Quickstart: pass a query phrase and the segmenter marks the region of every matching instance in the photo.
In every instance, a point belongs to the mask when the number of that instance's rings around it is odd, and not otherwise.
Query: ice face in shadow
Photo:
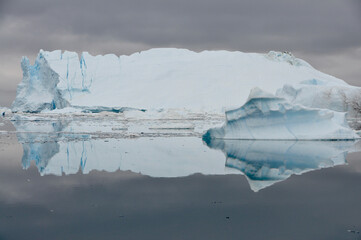
[[[206,144],[211,148],[220,150],[225,154],[227,167],[236,169],[244,173],[249,183],[252,190],[256,192],[272,185],[278,182],[285,180],[294,174],[299,175],[314,170],[331,167],[338,165],[342,165],[346,163],[346,156],[349,151],[358,151],[357,144],[353,141],[267,141],[239,140],[207,139]]]

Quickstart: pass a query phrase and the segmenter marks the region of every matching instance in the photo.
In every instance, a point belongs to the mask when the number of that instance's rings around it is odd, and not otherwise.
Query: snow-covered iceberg
[[[22,61],[23,79],[18,88],[17,96],[12,107],[12,111],[36,112],[67,107],[107,110],[123,108],[138,109],[183,109],[222,113],[226,110],[233,109],[244,104],[251,89],[255,87],[260,87],[274,93],[285,85],[322,83],[327,86],[338,88],[352,89],[356,92],[361,92],[359,88],[351,87],[341,80],[318,71],[302,60],[295,58],[291,53],[271,52],[264,54],[223,51],[205,51],[198,53],[184,49],[153,49],[126,56],[118,57],[112,54],[101,56],[93,56],[86,52],[82,53],[79,59],[78,53],[58,50],[50,52],[41,50],[33,66],[29,65],[29,60],[24,57]]]
[[[226,122],[222,127],[209,129],[203,137],[204,139],[211,138],[234,139],[250,139],[273,140],[277,139],[288,140],[352,140],[358,138],[358,135],[349,127],[345,117],[346,113],[338,112],[326,109],[310,108],[297,104],[291,103],[285,99],[266,92],[258,88],[254,88],[251,92],[247,102],[242,107],[232,110],[226,112]]]

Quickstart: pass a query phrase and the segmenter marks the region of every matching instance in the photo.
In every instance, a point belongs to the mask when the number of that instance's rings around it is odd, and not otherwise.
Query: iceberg
[[[242,107],[232,110],[226,112],[226,122],[222,127],[209,129],[203,136],[204,139],[214,138],[231,139],[240,139],[251,140],[255,139],[264,140],[353,140],[359,138],[355,131],[349,127],[344,113],[333,111],[328,109],[310,108],[297,104],[291,103],[285,99],[266,92],[258,88],[254,88],[251,92],[247,102]]]
[[[287,52],[278,52],[272,51],[266,54],[220,51],[204,51],[199,53],[184,49],[170,49],[152,49],[127,56],[116,56],[112,54],[93,56],[84,51],[79,58],[78,53],[58,50],[49,52],[40,50],[33,66],[25,56],[22,60],[23,80],[18,86],[16,98],[12,105],[12,111],[19,115],[28,113],[53,114],[71,114],[113,112],[111,113],[133,115],[134,119],[140,118],[189,119],[193,117],[207,119],[209,127],[218,126],[218,118],[226,112],[226,124],[221,128],[209,130],[204,137],[247,139],[320,140],[354,139],[358,137],[346,122],[353,121],[351,127],[358,129],[360,125],[358,120],[361,110],[361,88],[348,85],[342,80],[316,70],[311,65]],[[203,129],[204,124],[190,126],[196,129]],[[212,116],[217,118],[214,125],[210,124]],[[22,117],[13,117],[14,122]],[[170,124],[169,128],[177,127]]]
[[[233,109],[244,104],[251,89],[255,87],[260,87],[274,93],[286,84],[292,85],[310,83],[320,83],[337,88],[352,88],[356,92],[361,93],[360,89],[348,85],[344,81],[318,71],[302,60],[295,57],[291,53],[271,51],[267,54],[250,53],[223,51],[204,51],[198,53],[184,49],[152,49],[127,56],[116,56],[112,54],[93,56],[86,52],[82,53],[80,57],[74,52],[56,50],[51,52],[41,50],[33,66],[29,65],[29,61],[25,56],[22,61],[23,79],[19,85],[16,98],[11,109],[16,112],[37,112],[70,107],[90,110],[95,112],[116,109],[141,109],[145,110],[186,109],[195,111],[224,113],[225,110]]]

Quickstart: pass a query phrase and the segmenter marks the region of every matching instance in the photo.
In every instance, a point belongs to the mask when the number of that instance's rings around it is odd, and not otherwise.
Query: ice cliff
[[[318,71],[302,60],[295,58],[291,53],[271,52],[264,54],[223,51],[205,51],[198,53],[184,49],[152,49],[127,56],[118,57],[112,54],[101,56],[93,56],[86,52],[82,53],[79,59],[78,53],[58,50],[50,52],[41,50],[33,66],[30,65],[27,57],[22,60],[23,79],[18,88],[17,96],[12,107],[13,111],[38,112],[47,109],[58,109],[70,106],[78,108],[103,109],[133,108],[140,109],[187,109],[201,111],[223,112],[244,104],[251,89],[258,86],[274,94],[286,84],[293,86],[308,86],[312,85],[313,89],[320,84],[329,88],[323,91],[327,96],[334,97],[332,88],[341,89],[348,89],[360,93],[360,89],[349,86],[341,80]],[[301,92],[294,100],[299,101],[304,100]],[[313,107],[318,107],[318,101],[313,101]],[[338,109],[344,111],[346,107]],[[328,91],[332,93],[327,95]]]

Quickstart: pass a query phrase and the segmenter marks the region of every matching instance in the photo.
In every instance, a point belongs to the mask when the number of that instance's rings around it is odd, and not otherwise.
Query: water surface
[[[361,230],[361,192],[359,186],[361,182],[361,164],[358,144],[354,142],[296,142],[254,141],[219,141],[203,142],[201,138],[196,136],[164,137],[148,136],[132,138],[96,137],[90,135],[56,131],[44,134],[37,132],[18,131],[0,133],[0,239],[248,239],[361,239],[357,231]]]

